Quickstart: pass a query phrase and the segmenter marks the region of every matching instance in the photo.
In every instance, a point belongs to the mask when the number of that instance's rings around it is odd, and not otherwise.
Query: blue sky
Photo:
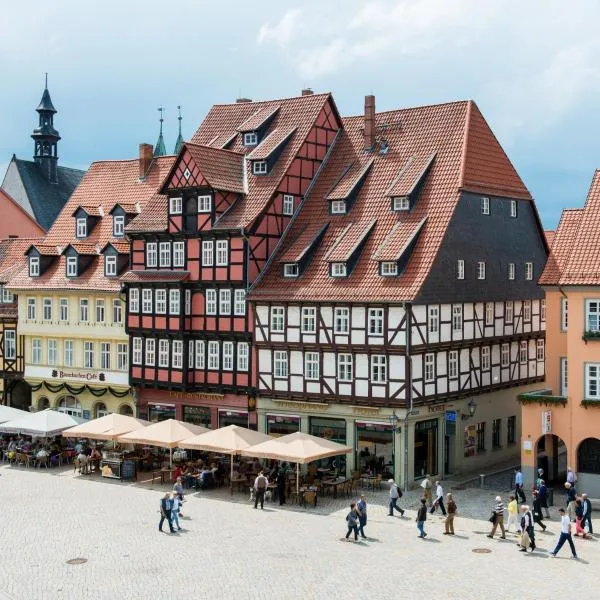
[[[22,0],[4,4],[0,24],[0,174],[14,152],[21,158],[31,157],[33,145],[29,136],[35,123],[35,110],[43,88],[43,72],[49,71],[49,87],[58,113],[55,123],[63,138],[59,147],[61,165],[85,167],[93,160],[135,157],[140,141],[156,142],[159,104],[166,107],[165,138],[170,151],[177,136],[176,105],[183,105],[183,134],[189,139],[212,103],[231,102],[240,95],[256,99],[297,95],[303,87],[332,92],[343,115],[362,113],[365,94],[375,93],[378,110],[474,98],[536,200],[545,228],[555,227],[563,207],[582,207],[594,169],[600,166],[600,38],[597,34],[600,2],[589,0],[558,1],[474,0],[341,0],[289,2],[262,0],[258,3],[196,0],[180,0],[172,4],[150,0],[104,0],[100,2]]]

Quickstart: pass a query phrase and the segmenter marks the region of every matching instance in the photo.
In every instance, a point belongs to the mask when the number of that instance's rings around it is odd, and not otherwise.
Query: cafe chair
[[[317,495],[316,491],[310,490],[303,492],[302,499],[302,503],[305,508],[308,504],[312,504],[315,508],[317,504]]]
[[[40,457],[36,457],[35,462],[35,466],[39,468],[43,467],[42,466],[42,465],[46,467],[46,469],[48,468],[49,464],[49,457],[47,456],[44,456]]]

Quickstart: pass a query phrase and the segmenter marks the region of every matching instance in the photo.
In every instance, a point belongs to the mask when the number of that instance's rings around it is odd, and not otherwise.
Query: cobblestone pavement
[[[331,597],[411,599],[417,597],[506,599],[572,596],[574,580],[582,582],[588,590],[600,583],[597,566],[600,556],[598,539],[576,541],[580,561],[569,560],[568,547],[553,561],[548,556],[559,534],[556,518],[549,522],[549,532],[537,534],[539,551],[525,555],[517,551],[514,538],[488,540],[489,523],[462,515],[487,517],[494,493],[476,490],[456,491],[460,515],[455,521],[456,537],[442,535],[442,518],[436,514],[427,521],[428,539],[418,540],[414,519],[418,492],[412,492],[400,502],[409,508],[406,518],[387,517],[386,491],[366,493],[369,504],[368,539],[355,544],[343,541],[348,499],[323,498],[316,509],[266,503],[264,511],[252,509],[246,494],[234,494],[233,500],[226,490],[190,494],[184,508],[183,531],[175,536],[157,531],[159,498],[167,486],[109,481],[98,476],[74,477],[72,468],[44,471],[4,466],[0,468],[0,500],[4,513],[1,541],[0,600],[172,599],[178,597],[254,599],[306,599]],[[86,558],[85,564],[69,565],[68,559]],[[483,554],[472,552],[478,547],[492,552]]]

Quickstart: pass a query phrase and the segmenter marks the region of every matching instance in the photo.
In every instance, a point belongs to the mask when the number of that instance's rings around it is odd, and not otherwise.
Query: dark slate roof
[[[45,88],[39,105],[36,110],[39,111],[50,111],[54,113],[57,112],[53,105],[49,92],[47,88]]]
[[[53,223],[84,175],[86,171],[58,166],[58,184],[52,184],[46,179],[36,163],[32,161],[15,159],[16,164],[36,220],[46,230],[50,229]]]

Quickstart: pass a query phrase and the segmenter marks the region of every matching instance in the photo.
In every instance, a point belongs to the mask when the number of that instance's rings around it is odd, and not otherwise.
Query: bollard
[[[481,474],[479,475],[480,479],[480,487],[483,488],[485,484],[485,474]]]

